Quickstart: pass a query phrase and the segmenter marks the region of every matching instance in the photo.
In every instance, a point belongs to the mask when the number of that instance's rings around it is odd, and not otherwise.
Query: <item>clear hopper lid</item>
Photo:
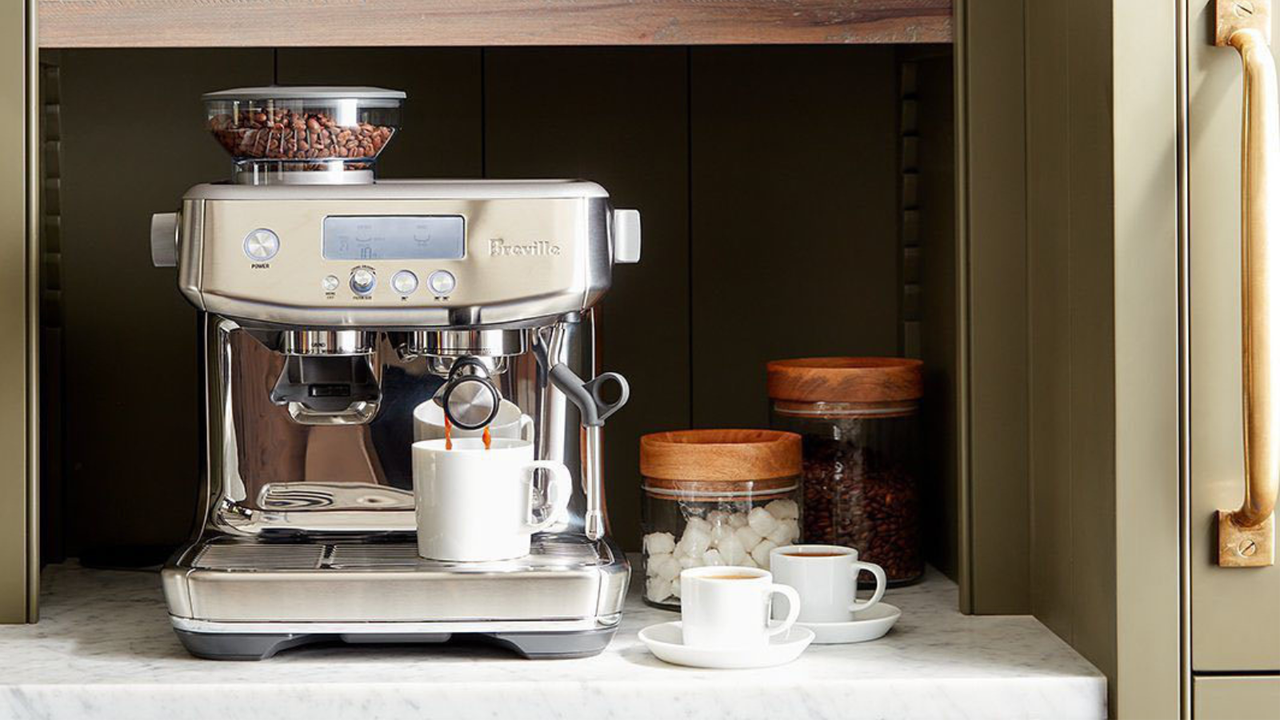
[[[400,114],[405,92],[373,87],[311,86],[267,86],[223,90],[204,94],[207,124],[216,141],[234,157],[239,182],[259,183],[274,182],[372,182],[375,161],[400,127]]]

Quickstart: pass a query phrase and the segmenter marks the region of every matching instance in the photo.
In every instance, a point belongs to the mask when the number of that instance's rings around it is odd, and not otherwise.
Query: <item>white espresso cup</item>
[[[530,535],[562,519],[571,496],[571,477],[567,468],[559,462],[534,459],[533,443],[522,439],[493,438],[488,450],[481,439],[465,438],[452,440],[452,449],[445,450],[446,440],[423,440],[412,445],[418,552],[423,558],[452,561],[490,561],[521,557],[530,553]],[[547,470],[550,476],[544,500],[537,499],[533,476],[537,469]]]
[[[773,549],[770,553],[770,567],[777,582],[794,588],[802,599],[799,621],[813,623],[846,622],[853,619],[853,613],[869,608],[880,601],[886,588],[886,577],[882,567],[873,563],[859,561],[857,549],[830,545],[792,545]],[[876,589],[867,601],[858,600],[856,594],[859,574],[864,571],[869,572],[876,578]],[[778,616],[780,608],[774,605],[774,617]]]
[[[770,572],[759,568],[728,566],[706,566],[683,570],[680,575],[683,643],[690,646],[724,649],[750,648],[767,645],[771,637],[788,631],[796,621],[800,611],[801,599],[794,589],[774,582]],[[791,610],[780,623],[770,626],[770,602],[775,594],[785,595]]]
[[[507,400],[501,400],[495,418],[489,425],[491,437],[522,439],[530,442],[534,441],[534,420],[528,415],[523,413],[517,405]],[[418,405],[414,410],[414,441],[444,438],[444,416],[443,407],[432,399]],[[451,430],[451,437],[456,438],[481,437],[484,429],[466,430],[455,426]]]

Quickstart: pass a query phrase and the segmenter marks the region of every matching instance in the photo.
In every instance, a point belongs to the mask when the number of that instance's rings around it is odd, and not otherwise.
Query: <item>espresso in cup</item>
[[[784,553],[789,557],[837,557],[843,554],[836,552],[814,551],[810,552],[799,551]]]
[[[777,581],[797,590],[802,602],[799,621],[805,623],[847,622],[854,619],[854,613],[868,608],[881,601],[886,585],[886,575],[879,565],[858,560],[858,551],[852,548],[823,545],[797,545],[777,548],[770,552],[770,567]],[[857,599],[858,575],[862,572],[869,572],[876,578],[876,587],[871,597],[865,601]],[[775,605],[773,612],[777,618],[783,609]]]
[[[788,631],[796,621],[800,610],[801,599],[793,588],[775,583],[769,571],[758,568],[708,566],[683,570],[680,576],[683,641],[685,645],[718,649],[734,649],[766,646],[772,637]],[[776,593],[787,598],[789,610],[777,624],[770,624],[770,601]]]

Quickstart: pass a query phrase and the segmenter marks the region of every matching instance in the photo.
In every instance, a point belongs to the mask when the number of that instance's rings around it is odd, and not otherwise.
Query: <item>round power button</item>
[[[376,285],[376,276],[375,271],[371,268],[362,266],[353,268],[350,279],[350,286],[353,292],[359,295],[367,295],[371,293]]]
[[[251,260],[259,262],[266,262],[272,259],[278,252],[280,245],[279,237],[271,230],[259,228],[249,233],[243,241],[243,249],[247,257]]]

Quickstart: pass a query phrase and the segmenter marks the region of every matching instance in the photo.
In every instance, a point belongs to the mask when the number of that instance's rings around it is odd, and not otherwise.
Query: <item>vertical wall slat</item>
[[[917,103],[921,109],[917,141],[918,209],[904,218],[904,237],[914,220],[919,268],[920,310],[918,326],[920,359],[925,362],[925,400],[921,412],[922,436],[930,440],[923,462],[922,492],[925,499],[926,559],[949,576],[958,577],[959,554],[957,445],[956,362],[957,343],[956,280],[956,199],[953,64],[949,50],[916,58]]]

